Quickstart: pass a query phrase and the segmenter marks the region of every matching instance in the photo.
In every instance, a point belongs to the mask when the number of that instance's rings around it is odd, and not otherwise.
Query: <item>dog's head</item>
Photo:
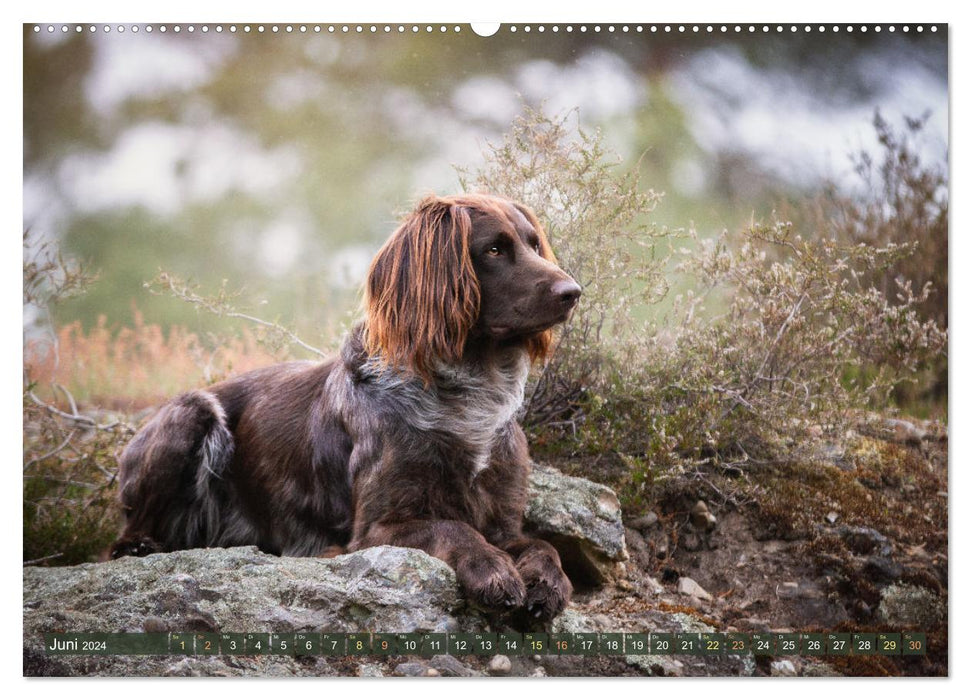
[[[470,342],[521,343],[535,360],[549,354],[553,326],[566,320],[581,294],[580,286],[558,266],[540,223],[528,208],[505,199],[487,195],[471,194],[451,197],[429,197],[423,200],[386,242],[372,261],[366,287],[365,347],[368,354],[381,356],[387,363],[428,378],[436,360],[452,364],[461,360]]]

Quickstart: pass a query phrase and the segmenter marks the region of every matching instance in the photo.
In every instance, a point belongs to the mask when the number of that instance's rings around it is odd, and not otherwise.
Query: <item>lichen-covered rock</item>
[[[881,593],[881,599],[877,612],[879,619],[892,628],[904,627],[933,628],[939,626],[946,617],[947,610],[944,601],[930,590],[922,587],[906,584],[895,584],[886,587]]]
[[[183,659],[151,657],[47,657],[42,653],[43,634],[50,631],[177,632],[216,631],[273,632],[378,630],[382,632],[455,631],[481,628],[482,622],[464,611],[454,573],[445,563],[418,550],[392,547],[376,547],[331,559],[283,558],[261,553],[254,546],[226,549],[200,549],[61,568],[24,567],[24,670],[26,675],[70,675],[76,673],[111,675],[328,675],[329,666],[324,659],[296,660],[283,657],[207,657]]]
[[[609,488],[582,478],[567,476],[549,466],[534,464],[530,477],[529,499],[525,515],[526,529],[552,542],[560,553],[566,571],[575,582],[597,584],[625,577],[624,563],[629,558],[625,543],[620,504],[615,493]]]

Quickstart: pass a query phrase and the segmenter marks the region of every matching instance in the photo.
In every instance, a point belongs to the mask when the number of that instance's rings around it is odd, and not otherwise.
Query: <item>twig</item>
[[[105,424],[99,424],[95,419],[76,412],[76,406],[74,413],[67,413],[45,402],[36,396],[33,391],[27,391],[28,395],[35,404],[52,414],[71,421],[82,424],[97,430],[109,431],[120,426],[128,428],[127,424],[119,420]]]
[[[69,444],[75,433],[73,429],[61,444],[52,450],[38,457],[33,458],[24,464],[23,470],[25,471],[34,464],[41,462],[59,453]]]
[[[58,558],[63,556],[63,552],[54,554],[39,558],[25,561],[23,562],[23,566],[32,565],[49,560]]]

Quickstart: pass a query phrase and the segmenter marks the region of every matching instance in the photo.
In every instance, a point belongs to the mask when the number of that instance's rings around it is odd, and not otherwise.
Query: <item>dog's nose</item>
[[[579,284],[571,279],[557,281],[551,288],[552,295],[559,300],[563,306],[568,307],[575,305],[581,294],[581,288]]]

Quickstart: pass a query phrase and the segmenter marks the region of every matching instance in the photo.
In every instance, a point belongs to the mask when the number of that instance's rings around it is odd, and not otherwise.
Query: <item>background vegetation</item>
[[[749,477],[898,410],[923,417],[947,417],[947,278],[946,41],[944,37],[650,38],[622,32],[545,34],[542,41],[505,31],[487,41],[472,34],[360,36],[37,36],[25,29],[24,472],[24,559],[62,565],[95,557],[111,540],[117,527],[114,493],[115,454],[152,407],[178,391],[290,356],[311,356],[333,349],[356,309],[364,266],[410,200],[428,190],[485,189],[526,201],[546,223],[560,262],[585,286],[583,304],[561,333],[557,354],[532,380],[523,417],[538,457],[616,486],[631,514],[672,490],[696,483],[735,503],[757,497]],[[853,123],[859,145],[796,148],[783,138],[762,151],[745,118],[757,120],[767,110],[780,134],[797,134],[806,114],[819,114],[822,127]],[[829,172],[816,157],[836,148],[852,157]],[[910,83],[925,85],[916,115],[899,113],[901,101],[915,108]],[[761,96],[792,97],[782,112]],[[878,75],[868,68],[876,56],[886,69]],[[134,65],[135,80],[118,67]]]

